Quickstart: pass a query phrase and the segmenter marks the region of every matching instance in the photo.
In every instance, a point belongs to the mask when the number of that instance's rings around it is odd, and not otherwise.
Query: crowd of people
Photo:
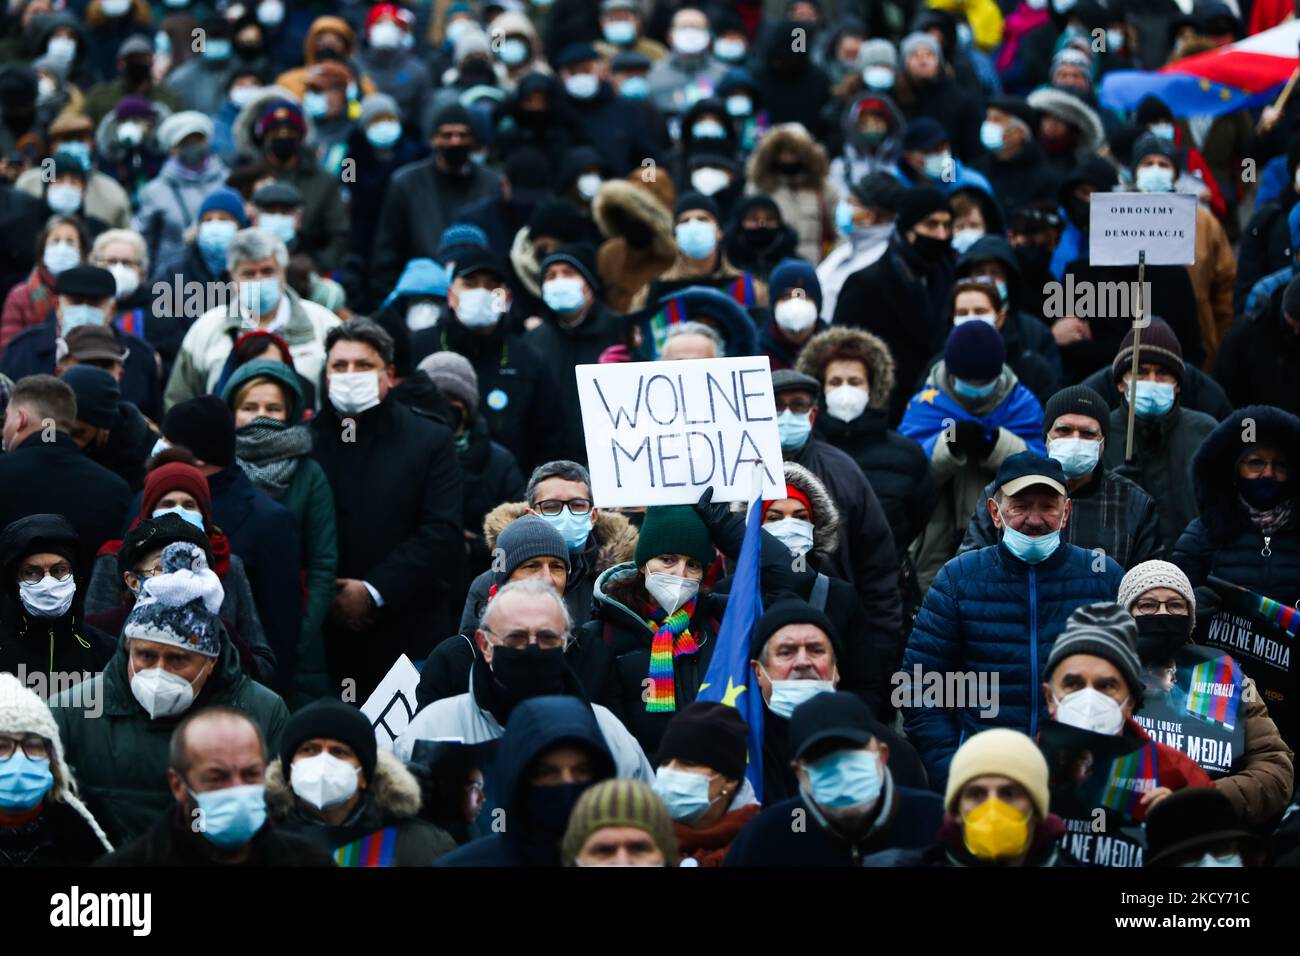
[[[1210,53],[1294,15],[1267,0],[419,0],[374,4],[353,0],[8,0],[0,12],[0,577],[0,866],[1259,866],[1300,864],[1292,658],[1300,589],[1300,95],[1207,117],[1149,94],[1131,111],[1103,104],[1103,78]],[[589,465],[577,366],[765,357],[783,462],[767,462],[781,491],[751,510],[741,501],[606,507]],[[1195,263],[1145,267],[1145,313],[1059,308],[1059,290],[1138,281],[1138,268],[1089,262],[1091,194],[1119,191],[1196,197]],[[406,657],[419,675],[398,731],[363,706]],[[749,662],[736,686],[705,694],[726,646]],[[761,610],[739,626],[754,572]]]

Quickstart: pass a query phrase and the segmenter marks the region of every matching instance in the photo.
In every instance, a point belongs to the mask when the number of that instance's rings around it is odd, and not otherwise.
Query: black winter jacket
[[[1230,327],[1221,343],[1215,361],[1214,374],[1235,407],[1257,404],[1274,406],[1293,413],[1300,413],[1300,396],[1295,387],[1300,378],[1300,338],[1282,318],[1281,302],[1285,287],[1281,287],[1271,298],[1268,308],[1259,314],[1239,319]]]

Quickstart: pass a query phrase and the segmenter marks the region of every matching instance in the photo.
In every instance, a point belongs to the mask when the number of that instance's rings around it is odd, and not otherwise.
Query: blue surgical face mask
[[[670,816],[673,820],[686,823],[701,817],[713,803],[708,794],[710,782],[717,777],[677,770],[662,766],[657,771],[653,789],[666,805]]]
[[[745,95],[734,95],[727,97],[725,102],[727,113],[733,117],[748,117],[752,111],[752,101],[750,97]]]
[[[508,66],[517,66],[523,63],[529,58],[530,48],[527,42],[514,36],[504,40],[501,44],[499,53],[501,61]]]
[[[229,39],[219,38],[212,38],[207,41],[202,55],[207,60],[215,62],[222,62],[230,58],[232,50],[232,43]]]
[[[38,805],[53,785],[54,781],[48,758],[30,758],[19,746],[10,758],[0,762],[0,807],[10,810],[28,810]]]
[[[647,99],[649,95],[649,87],[648,80],[642,76],[631,76],[623,80],[620,86],[620,95],[626,99],[637,100]]]
[[[367,127],[365,135],[369,143],[376,148],[383,149],[389,148],[396,144],[402,135],[402,124],[396,120],[380,120]]]
[[[197,245],[207,267],[216,275],[225,272],[227,252],[238,229],[237,224],[229,220],[214,219],[203,222],[199,225],[197,236]]]
[[[1056,551],[1060,543],[1060,529],[1038,536],[1030,536],[1012,528],[998,506],[1003,525],[1003,541],[1014,556],[1029,564],[1038,564]]]
[[[295,218],[288,214],[264,212],[258,216],[257,227],[264,230],[284,242],[286,246],[291,245],[296,237],[296,227]]]
[[[691,129],[693,137],[697,139],[711,139],[720,140],[726,138],[726,131],[722,124],[715,120],[705,119],[694,123]]]
[[[200,793],[191,792],[199,808],[200,834],[210,842],[223,849],[233,849],[247,844],[266,822],[265,788],[263,784],[249,784]]]
[[[931,179],[937,181],[942,179],[945,173],[952,165],[952,157],[950,152],[946,151],[939,153],[929,154],[924,157],[923,167],[925,175]]]
[[[89,171],[92,166],[92,153],[89,145],[83,141],[70,141],[59,145],[58,152],[72,156],[85,171]]]
[[[1140,191],[1148,193],[1169,192],[1173,187],[1174,175],[1172,171],[1160,166],[1145,166],[1136,170],[1134,181],[1135,185]]]
[[[674,232],[676,241],[683,254],[692,259],[703,259],[713,254],[716,248],[717,238],[716,227],[710,222],[699,220],[691,220],[676,224]]]
[[[779,414],[777,423],[781,446],[783,450],[792,451],[800,449],[805,445],[812,430],[811,417],[811,412],[797,414],[787,409]]]
[[[892,89],[895,84],[895,71],[887,66],[869,66],[863,69],[863,79],[866,86],[873,90],[884,91]]]
[[[966,398],[975,399],[986,398],[994,392],[1000,380],[1000,376],[982,385],[952,376],[952,383],[954,391],[959,395]]]
[[[200,530],[206,532],[204,525],[204,519],[201,512],[193,511],[177,506],[172,508],[155,510],[152,514],[152,518],[157,518],[163,515],[170,514],[174,514],[178,516]]]
[[[1174,140],[1175,132],[1173,124],[1161,122],[1152,124],[1148,127],[1148,131],[1159,138],[1172,142]]]
[[[1136,384],[1136,396],[1134,402],[1134,410],[1137,417],[1150,418],[1163,416],[1173,408],[1176,396],[1174,384],[1145,380],[1139,380]]]
[[[814,763],[803,765],[808,777],[812,800],[819,806],[833,809],[868,808],[875,804],[880,797],[884,781],[879,758],[874,752],[860,749],[833,752]]]
[[[1083,438],[1053,438],[1048,448],[1048,455],[1061,464],[1067,478],[1076,479],[1092,472],[1095,468],[1099,459],[1102,442]]]
[[[279,303],[282,293],[280,279],[271,277],[257,280],[247,280],[239,282],[240,303],[247,312],[264,315],[272,311]]]
[[[558,277],[543,282],[542,293],[543,301],[552,311],[563,314],[572,313],[581,309],[585,301],[582,280],[576,277]]]
[[[591,511],[581,515],[573,515],[566,505],[557,515],[543,515],[544,519],[551,523],[565,540],[568,550],[572,553],[581,552],[586,544],[592,528],[592,518]]]
[[[61,328],[63,336],[76,327],[89,325],[104,325],[105,311],[97,307],[85,304],[72,304],[62,307],[61,312]]]
[[[1005,132],[1002,124],[987,120],[982,123],[980,130],[980,139],[983,146],[988,150],[995,152],[1001,150],[1005,144],[1004,139]]]
[[[606,41],[613,45],[622,46],[631,45],[636,38],[637,32],[636,22],[629,20],[610,21],[603,25],[603,34]]]
[[[329,103],[327,93],[309,90],[304,93],[302,100],[303,110],[314,119],[325,117],[329,110]]]
[[[840,199],[836,206],[835,213],[835,222],[837,230],[843,235],[848,236],[853,232],[854,226],[853,220],[854,208],[846,199]]]

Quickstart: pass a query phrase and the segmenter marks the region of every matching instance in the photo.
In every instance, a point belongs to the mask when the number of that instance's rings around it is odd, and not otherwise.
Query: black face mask
[[[1050,247],[1032,244],[1015,248],[1015,254],[1026,273],[1044,272],[1049,268],[1053,252]]]
[[[529,787],[526,797],[524,810],[531,829],[536,833],[558,840],[564,836],[573,809],[580,797],[592,784],[588,782]]]
[[[481,85],[496,85],[496,76],[491,66],[484,62],[475,60],[462,66],[459,74],[462,87]]]
[[[125,65],[123,71],[124,80],[133,85],[141,84],[149,79],[151,74],[151,64],[146,61],[128,61]]]
[[[1153,664],[1162,665],[1168,662],[1182,645],[1188,642],[1191,628],[1188,615],[1154,614],[1135,616],[1138,633],[1137,648],[1140,660],[1145,664]]]
[[[543,650],[535,645],[519,650],[499,645],[494,647],[491,668],[493,678],[505,691],[511,702],[515,704],[534,697],[563,694],[565,690],[565,674],[567,663],[562,649]]]
[[[470,149],[466,144],[453,146],[439,147],[438,151],[451,171],[459,172],[469,160]]]
[[[783,175],[789,177],[793,177],[798,175],[803,172],[804,168],[803,163],[795,162],[779,162],[774,164],[774,168]]]
[[[549,111],[545,110],[521,110],[516,113],[518,123],[523,126],[531,128],[543,125],[548,122]]]
[[[235,53],[238,57],[246,62],[254,61],[260,58],[263,54],[263,47],[258,44],[243,44],[234,46]]]
[[[950,241],[924,235],[917,234],[912,242],[912,247],[925,259],[932,262],[938,262],[950,257],[952,253]]]
[[[1291,485],[1271,477],[1261,477],[1250,479],[1238,477],[1237,482],[1240,493],[1247,503],[1258,510],[1267,510],[1272,508],[1289,495]]]
[[[1088,232],[1090,224],[1090,202],[1071,195],[1066,201],[1065,206],[1066,213],[1071,220],[1081,231]]]
[[[295,137],[281,137],[269,141],[268,148],[271,154],[281,162],[286,162],[297,155],[299,148],[299,140]]]
[[[760,227],[756,228],[746,228],[742,230],[745,243],[753,249],[766,249],[774,242],[779,231],[777,227]]]
[[[331,46],[323,49],[318,49],[316,53],[316,62],[328,61],[341,62],[346,58],[341,51]]]

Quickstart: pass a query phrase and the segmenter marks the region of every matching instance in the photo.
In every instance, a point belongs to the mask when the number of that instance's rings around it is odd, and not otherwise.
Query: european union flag
[[[709,668],[697,696],[697,700],[719,702],[736,708],[747,722],[749,759],[746,774],[760,804],[763,797],[762,749],[764,703],[750,666],[750,637],[763,611],[760,587],[760,545],[762,496],[757,492],[749,509],[745,533],[730,594]]]

